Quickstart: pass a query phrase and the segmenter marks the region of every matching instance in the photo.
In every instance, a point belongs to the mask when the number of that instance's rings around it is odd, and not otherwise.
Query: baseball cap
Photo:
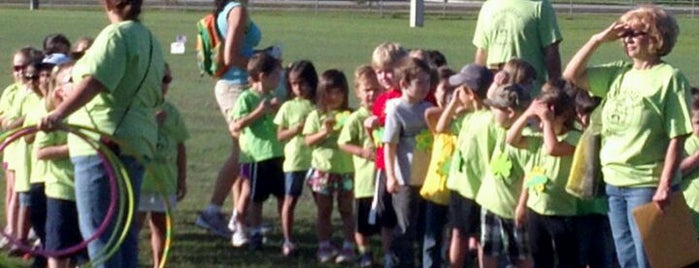
[[[45,56],[41,63],[55,65],[60,65],[67,62],[71,60],[67,55],[60,53],[53,53],[46,56]]]
[[[531,101],[531,97],[529,93],[523,87],[518,84],[506,84],[500,86],[496,88],[489,94],[489,98],[485,99],[484,103],[489,106],[499,108],[504,108],[523,109],[527,107]]]
[[[450,86],[459,86],[464,85],[472,90],[480,92],[487,90],[493,80],[493,76],[492,72],[483,65],[473,64],[468,64],[463,67],[460,72],[449,77],[448,81]]]

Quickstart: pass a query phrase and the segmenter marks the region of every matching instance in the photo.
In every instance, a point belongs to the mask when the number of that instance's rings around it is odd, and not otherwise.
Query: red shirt
[[[375,101],[372,108],[372,115],[376,116],[378,117],[379,125],[374,131],[378,130],[382,130],[385,124],[386,116],[386,105],[387,101],[393,99],[398,98],[402,96],[402,91],[399,89],[393,89],[379,95]],[[377,148],[375,160],[375,165],[378,170],[384,170],[384,161],[383,144],[382,140],[375,140],[375,144],[381,144]],[[383,139],[383,137],[378,137],[379,139]]]

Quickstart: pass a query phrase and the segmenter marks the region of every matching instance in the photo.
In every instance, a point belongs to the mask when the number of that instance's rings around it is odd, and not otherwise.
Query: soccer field
[[[186,35],[188,39],[186,55],[165,55],[172,69],[174,78],[168,98],[179,107],[189,127],[191,138],[187,143],[188,161],[188,196],[178,206],[174,216],[174,240],[167,267],[288,267],[315,266],[315,210],[308,189],[304,189],[304,196],[297,209],[295,235],[301,246],[300,256],[287,259],[280,254],[281,236],[273,202],[267,202],[265,216],[274,228],[264,251],[251,253],[246,249],[233,249],[227,240],[213,236],[193,224],[198,212],[208,203],[215,177],[230,149],[230,140],[213,96],[214,79],[200,76],[194,59],[195,23],[205,13],[181,11],[145,11],[142,21],[150,27],[167,51],[177,35]],[[445,54],[450,66],[456,70],[473,59],[474,48],[470,43],[475,24],[475,13],[456,17],[427,16],[424,28],[410,29],[405,15],[388,15],[384,17],[356,12],[323,12],[316,14],[311,12],[253,11],[251,16],[264,32],[261,47],[279,43],[283,46],[285,64],[300,59],[308,59],[314,62],[319,72],[329,68],[340,68],[350,77],[357,65],[369,63],[372,50],[378,44],[385,41],[398,42],[408,48],[438,49]],[[11,9],[0,9],[0,25],[4,26],[0,34],[0,83],[3,87],[11,82],[11,55],[17,48],[27,45],[40,47],[45,34],[63,33],[72,40],[84,36],[96,36],[107,22],[103,11],[49,10],[34,11]],[[563,66],[578,48],[593,34],[610,24],[617,17],[606,15],[575,15],[559,14],[559,22],[564,38],[561,47]],[[699,83],[696,46],[699,42],[699,27],[691,27],[697,20],[679,17],[681,32],[677,46],[666,60],[680,68],[692,83]],[[625,59],[619,44],[609,44],[600,48],[592,62],[599,63]],[[140,258],[143,268],[151,264],[150,253],[144,230]],[[381,250],[376,240],[374,252]],[[335,242],[340,242],[338,227]],[[226,203],[225,211],[230,211],[230,203]],[[335,223],[339,227],[339,219]]]

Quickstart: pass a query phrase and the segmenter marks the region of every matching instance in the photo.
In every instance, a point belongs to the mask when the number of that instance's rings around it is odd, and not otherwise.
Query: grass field
[[[272,203],[267,204],[266,216],[276,226],[265,251],[252,253],[242,249],[232,249],[228,241],[209,234],[193,225],[197,214],[208,202],[214,179],[230,147],[230,142],[213,96],[214,81],[207,77],[200,77],[194,59],[195,23],[204,13],[173,11],[146,12],[142,19],[152,29],[165,48],[179,33],[189,36],[186,55],[167,55],[175,78],[168,98],[180,107],[193,137],[187,144],[189,159],[188,196],[178,207],[175,217],[174,242],[168,267],[314,267],[315,241],[314,227],[315,209],[306,189],[297,211],[296,237],[301,247],[300,257],[284,259],[279,252],[280,234]],[[401,15],[382,17],[357,13],[333,13],[277,12],[268,11],[251,14],[263,31],[262,47],[279,42],[284,46],[284,57],[287,62],[298,59],[311,59],[319,70],[338,68],[350,75],[357,65],[369,63],[372,48],[383,41],[396,41],[409,48],[421,48],[438,49],[445,54],[452,68],[458,69],[473,58],[474,47],[470,43],[475,23],[474,14],[458,17],[428,17],[424,28],[414,29],[407,28],[407,18]],[[0,34],[0,85],[10,84],[11,55],[14,50],[25,45],[40,46],[44,36],[51,33],[62,32],[72,39],[83,36],[95,36],[107,22],[102,11],[45,10],[34,12],[24,10],[0,9],[0,25],[5,25]],[[609,24],[616,17],[607,15],[578,15],[571,17],[560,15],[559,20],[564,37],[561,49],[564,64],[589,36]],[[679,18],[682,31],[676,50],[666,59],[682,69],[693,83],[699,82],[695,44],[699,43],[699,27],[689,27],[697,22],[687,18]],[[597,63],[624,59],[619,44],[611,44],[603,47],[592,61]],[[151,263],[147,244],[142,242],[141,259],[144,268]],[[4,266],[0,256],[0,266]],[[225,210],[229,211],[230,203]]]

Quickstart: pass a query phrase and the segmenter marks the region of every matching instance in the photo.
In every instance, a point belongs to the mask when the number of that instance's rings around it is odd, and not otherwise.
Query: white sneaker
[[[235,233],[237,229],[237,224],[236,226],[237,220],[237,214],[238,216],[237,210],[234,209],[230,219],[227,226],[230,231],[234,233]]]
[[[231,238],[231,242],[232,246],[238,248],[238,247],[242,247],[248,244],[249,240],[248,235],[244,227],[243,229],[241,225],[239,228],[237,228],[236,232],[234,232]]]

